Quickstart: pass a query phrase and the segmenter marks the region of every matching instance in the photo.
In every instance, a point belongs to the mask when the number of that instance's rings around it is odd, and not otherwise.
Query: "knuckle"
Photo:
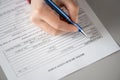
[[[62,24],[60,23],[62,22],[60,22],[56,24],[55,27],[57,30],[61,29]]]
[[[72,10],[76,11],[79,11],[79,6],[75,5],[74,4],[74,9]]]
[[[58,31],[60,29],[60,25],[57,25],[56,28]]]
[[[30,20],[34,23],[36,23],[36,17],[32,16],[31,15]]]
[[[56,36],[60,33],[58,32],[60,31],[56,30],[52,32],[51,35]]]
[[[41,8],[35,10],[34,9],[33,14],[40,17],[43,15],[43,9]]]

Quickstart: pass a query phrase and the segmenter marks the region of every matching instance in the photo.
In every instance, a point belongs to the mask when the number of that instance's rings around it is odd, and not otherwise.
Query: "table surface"
[[[98,61],[95,63],[86,67],[71,74],[61,79],[62,80],[120,80],[120,61],[119,63],[120,57],[120,51],[119,51],[115,53],[99,61]],[[87,0],[87,1],[90,5],[98,17],[99,18],[106,28],[110,33],[116,42],[120,45],[120,9],[119,9],[120,7],[119,2],[120,4],[120,0]],[[1,67],[0,70],[0,80],[7,80],[3,73]]]

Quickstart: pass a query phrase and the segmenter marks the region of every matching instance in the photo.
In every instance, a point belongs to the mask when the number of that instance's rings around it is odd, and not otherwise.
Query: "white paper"
[[[4,1],[0,1],[0,8],[1,9],[0,14],[0,63],[8,79],[9,80],[57,80],[73,72],[82,68],[99,60],[119,50],[120,49],[119,47],[107,31],[93,12],[88,5],[85,0],[79,0],[78,2],[80,6],[79,19],[79,23],[83,28],[87,34],[90,38],[90,39],[85,38],[82,34],[78,32],[74,33],[68,33],[63,35],[57,36],[52,36],[48,34],[43,31],[38,27],[34,26],[29,20],[30,6],[23,0],[8,0]]]

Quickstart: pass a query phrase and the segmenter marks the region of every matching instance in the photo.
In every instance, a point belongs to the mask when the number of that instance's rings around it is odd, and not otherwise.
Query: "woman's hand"
[[[32,12],[31,18],[33,23],[40,27],[45,31],[52,35],[56,35],[66,32],[74,32],[78,31],[78,29],[72,25],[67,23],[67,22],[61,19],[60,18],[47,4],[45,4],[44,0],[31,0]],[[54,0],[54,1],[58,6],[62,7],[64,6],[68,11],[69,16],[70,16],[73,21],[77,22],[79,8],[78,7],[75,3],[74,0]]]

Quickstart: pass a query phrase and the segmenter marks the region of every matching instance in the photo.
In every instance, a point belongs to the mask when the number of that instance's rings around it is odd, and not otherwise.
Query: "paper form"
[[[58,36],[52,36],[48,34],[43,31],[38,27],[34,26],[29,20],[30,7],[26,2],[25,0],[5,0],[7,1],[2,0],[1,2],[0,0],[0,10],[1,8],[0,15],[0,64],[2,67],[8,79],[9,80],[57,80],[71,73],[97,61],[119,50],[120,49],[119,47],[112,38],[107,31],[93,12],[90,8],[88,4],[83,0],[79,0],[78,2],[80,7],[79,16],[79,23],[83,28],[87,34],[90,38],[89,39],[85,38],[82,34],[78,32],[74,33],[68,33]]]

